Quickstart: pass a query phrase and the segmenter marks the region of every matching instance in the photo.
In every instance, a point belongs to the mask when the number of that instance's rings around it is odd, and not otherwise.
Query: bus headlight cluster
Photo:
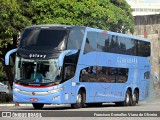
[[[19,92],[21,90],[19,89],[14,87],[13,89],[15,92]]]
[[[57,88],[59,89],[49,90],[48,93],[55,93],[60,91],[64,89],[65,88]]]

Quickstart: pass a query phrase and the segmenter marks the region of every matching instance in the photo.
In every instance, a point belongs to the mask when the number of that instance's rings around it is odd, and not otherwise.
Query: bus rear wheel
[[[80,90],[78,93],[77,97],[76,98],[76,103],[72,104],[71,103],[71,107],[75,109],[85,107],[85,93]]]
[[[133,95],[132,96],[132,104],[130,105],[135,106],[136,104],[137,102],[138,104],[139,99],[139,95],[138,91],[134,91]]]
[[[125,96],[125,100],[122,102],[117,102],[115,103],[117,107],[118,106],[130,106],[131,104],[132,98],[132,94],[130,90],[128,89],[126,92]]]
[[[125,106],[130,106],[131,105],[132,95],[131,91],[129,90],[127,90],[126,93],[124,102],[122,102],[122,105]]]
[[[43,103],[32,103],[32,104],[35,110],[36,109],[42,109],[44,105]]]

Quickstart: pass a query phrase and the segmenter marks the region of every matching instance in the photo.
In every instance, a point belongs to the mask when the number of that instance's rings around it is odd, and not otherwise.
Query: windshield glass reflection
[[[18,57],[16,59],[16,63],[15,70],[16,68],[15,72],[16,70],[15,77],[15,81],[16,81],[28,84],[31,83],[49,83],[58,82],[59,78],[61,78],[59,74],[59,70],[57,61],[58,61],[57,59],[41,60],[34,60],[26,59]]]

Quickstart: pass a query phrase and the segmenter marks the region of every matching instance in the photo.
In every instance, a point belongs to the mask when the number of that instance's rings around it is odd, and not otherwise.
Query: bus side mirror
[[[5,65],[9,65],[10,57],[11,54],[15,53],[18,49],[16,48],[17,49],[13,49],[7,52],[7,54],[5,56]]]

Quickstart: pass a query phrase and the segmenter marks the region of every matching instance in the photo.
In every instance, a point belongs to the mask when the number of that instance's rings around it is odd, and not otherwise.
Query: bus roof
[[[135,36],[127,34],[119,33],[105,30],[95,28],[87,27],[87,29],[93,30],[101,32],[106,31],[107,33],[107,34],[120,36],[129,38],[134,39],[135,39],[143,41],[150,42],[150,39],[149,38],[145,38],[137,36]]]
[[[78,28],[85,29],[87,27],[83,26],[80,26],[68,25],[54,24],[44,24],[40,25],[36,25],[26,27],[28,28],[52,28],[56,27],[69,28]]]
[[[107,31],[108,34],[120,36],[129,38],[134,39],[142,40],[143,41],[149,42],[151,41],[147,38],[140,37],[126,34],[114,32],[109,31],[96,28],[87,27],[83,26],[68,25],[56,24],[44,24],[40,25],[36,25],[26,27],[28,28],[52,28],[57,27],[68,28],[72,28],[87,29],[91,29],[97,31]]]

